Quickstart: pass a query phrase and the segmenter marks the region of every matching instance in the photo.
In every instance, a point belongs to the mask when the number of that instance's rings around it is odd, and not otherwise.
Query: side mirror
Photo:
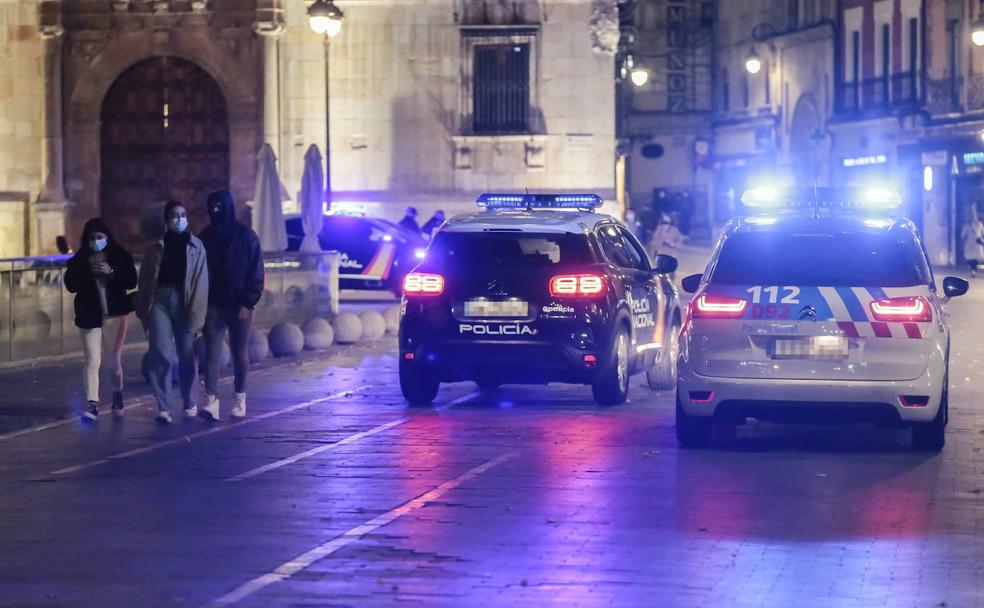
[[[949,298],[960,296],[965,294],[969,288],[969,283],[964,279],[957,277],[950,276],[943,279],[943,291],[945,296]]]
[[[659,254],[655,257],[654,271],[655,274],[667,274],[675,272],[678,267],[678,260],[672,256]]]
[[[695,275],[690,275],[682,279],[681,284],[684,291],[688,293],[695,293],[699,288],[701,282],[702,276],[701,274],[693,274]]]

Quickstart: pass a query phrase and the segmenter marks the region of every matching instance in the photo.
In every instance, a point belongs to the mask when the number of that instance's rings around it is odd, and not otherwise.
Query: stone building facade
[[[614,56],[618,33],[615,0],[339,0],[345,15],[341,33],[331,41],[328,65],[322,39],[308,28],[306,0],[0,0],[0,242],[0,257],[52,252],[56,236],[65,233],[73,244],[86,218],[103,214],[125,242],[137,244],[140,216],[169,196],[189,201],[195,228],[204,226],[203,193],[228,186],[240,202],[252,199],[256,153],[268,142],[278,157],[288,212],[299,194],[304,152],[314,143],[323,151],[326,137],[326,72],[330,83],[330,133],[333,200],[363,202],[370,213],[397,218],[408,204],[417,206],[424,215],[439,208],[454,212],[472,208],[475,194],[487,190],[590,190],[614,200]]]

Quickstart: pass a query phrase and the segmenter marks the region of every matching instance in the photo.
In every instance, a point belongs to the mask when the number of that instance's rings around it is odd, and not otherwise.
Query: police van
[[[939,451],[944,445],[948,411],[947,383],[950,342],[946,301],[967,291],[967,281],[949,276],[938,286],[915,225],[893,214],[902,201],[898,194],[881,188],[864,190],[756,188],[746,192],[741,200],[752,214],[726,225],[703,274],[684,278],[683,289],[694,294],[681,335],[676,415],[678,440],[683,446],[704,446],[710,440],[712,420],[734,425],[746,420],[856,422],[911,426],[914,448]]]
[[[402,393],[411,404],[431,403],[441,382],[473,381],[486,390],[508,383],[539,384],[562,382],[590,385],[598,404],[620,404],[627,399],[630,375],[645,372],[651,388],[666,389],[675,386],[677,339],[682,316],[676,290],[668,276],[677,268],[677,260],[665,255],[652,260],[636,237],[620,222],[595,210],[603,202],[594,194],[483,194],[477,202],[482,211],[450,219],[434,237],[421,264],[404,278],[399,343],[399,374]]]

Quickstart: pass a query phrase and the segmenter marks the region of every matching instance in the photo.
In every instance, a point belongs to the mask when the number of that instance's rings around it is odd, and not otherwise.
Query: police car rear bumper
[[[693,372],[681,373],[678,383],[680,407],[689,416],[749,417],[789,422],[871,422],[884,424],[931,421],[936,415],[941,401],[943,370],[929,369],[921,378],[910,381],[846,381],[768,380],[704,376]],[[903,406],[903,396],[926,398],[924,405],[918,398]]]
[[[579,349],[574,346],[540,341],[469,341],[431,342],[418,345],[413,350],[401,350],[400,357],[423,367],[436,374],[441,382],[470,381],[493,381],[504,384],[543,384],[549,382],[563,382],[581,384],[591,383],[608,362],[607,357],[598,352]]]

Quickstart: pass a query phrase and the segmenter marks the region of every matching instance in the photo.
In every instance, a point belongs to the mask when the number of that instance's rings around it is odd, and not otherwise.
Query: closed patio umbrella
[[[322,158],[317,146],[312,143],[305,155],[300,197],[300,206],[304,236],[300,248],[301,252],[321,252],[318,236],[322,228],[323,223],[324,177],[322,169]]]
[[[276,158],[269,144],[264,144],[257,156],[257,168],[254,195],[254,212],[256,216],[255,229],[258,235],[263,251],[276,252],[286,251],[287,245],[287,237],[282,208],[282,198],[281,183],[276,170]]]

